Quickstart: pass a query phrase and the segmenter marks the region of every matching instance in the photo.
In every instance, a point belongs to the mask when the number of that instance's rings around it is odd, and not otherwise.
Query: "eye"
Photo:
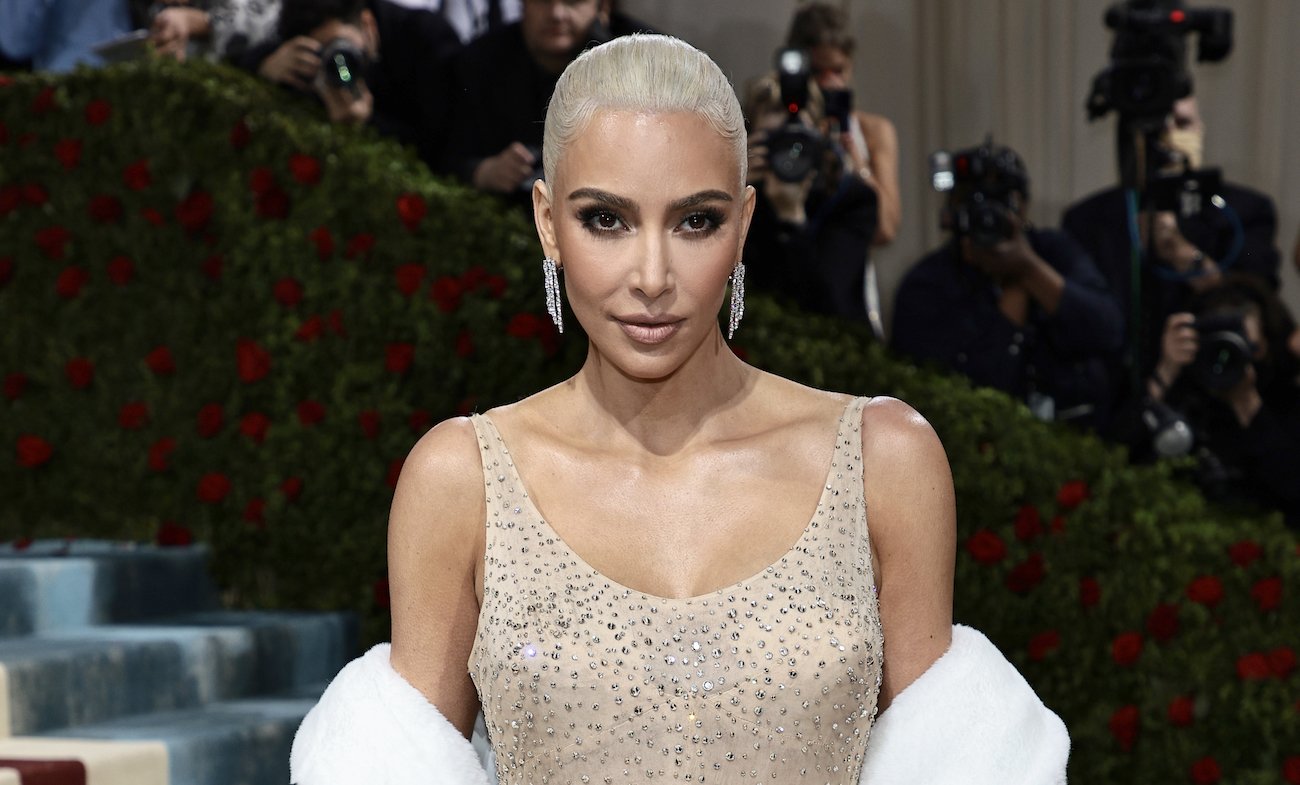
[[[686,234],[704,235],[711,234],[723,223],[723,216],[719,211],[706,210],[692,213],[684,218],[679,227]]]
[[[618,213],[602,208],[590,208],[580,212],[579,217],[585,228],[596,233],[616,232],[627,228]]]

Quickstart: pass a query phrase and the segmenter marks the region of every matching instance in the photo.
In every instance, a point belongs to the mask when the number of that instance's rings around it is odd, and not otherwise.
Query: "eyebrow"
[[[587,187],[578,189],[570,193],[569,200],[589,199],[608,206],[627,211],[636,211],[636,204],[630,199],[599,189]],[[702,191],[676,200],[670,204],[670,210],[675,211],[687,209],[711,202],[718,201],[730,202],[734,200],[730,194],[724,191],[714,189]]]

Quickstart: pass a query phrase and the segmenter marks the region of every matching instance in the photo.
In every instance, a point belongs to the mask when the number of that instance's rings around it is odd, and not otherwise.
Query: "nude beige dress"
[[[592,568],[562,540],[536,509],[495,426],[488,416],[474,416],[485,474],[487,522],[484,600],[468,665],[479,695],[502,785],[647,782],[823,784],[856,785],[874,718],[882,670],[882,642],[863,495],[860,429],[863,398],[850,402],[839,422],[835,451],[815,514],[789,552],[757,574],[709,594],[687,598],[661,598],[622,585]]]

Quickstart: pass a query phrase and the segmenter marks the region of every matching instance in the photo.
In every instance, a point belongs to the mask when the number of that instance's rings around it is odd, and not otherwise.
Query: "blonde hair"
[[[553,93],[545,118],[542,160],[546,182],[553,182],[557,164],[569,142],[584,129],[594,114],[601,109],[656,113],[684,112],[699,115],[732,144],[742,185],[745,181],[747,162],[745,123],[736,94],[722,71],[705,53],[678,39],[663,35],[635,34],[615,39],[581,53],[563,72]]]

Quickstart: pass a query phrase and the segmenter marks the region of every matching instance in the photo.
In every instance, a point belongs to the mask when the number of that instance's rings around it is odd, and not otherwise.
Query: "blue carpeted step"
[[[209,552],[205,545],[163,548],[132,543],[52,540],[29,543],[19,550],[7,544],[0,549],[0,639],[48,631],[179,614],[217,608],[217,593],[207,571]]]
[[[160,740],[166,745],[169,759],[169,785],[286,785],[288,781],[288,762],[293,736],[302,720],[318,698],[322,685],[308,697],[259,699],[221,702],[197,709],[159,713],[64,729],[46,735],[52,737],[116,740]]]
[[[329,679],[355,653],[355,621],[348,614],[269,612],[206,612],[145,624],[54,630],[31,637],[0,640],[0,662],[7,671],[11,730],[16,736],[160,711],[198,707],[218,701],[279,692]]]

